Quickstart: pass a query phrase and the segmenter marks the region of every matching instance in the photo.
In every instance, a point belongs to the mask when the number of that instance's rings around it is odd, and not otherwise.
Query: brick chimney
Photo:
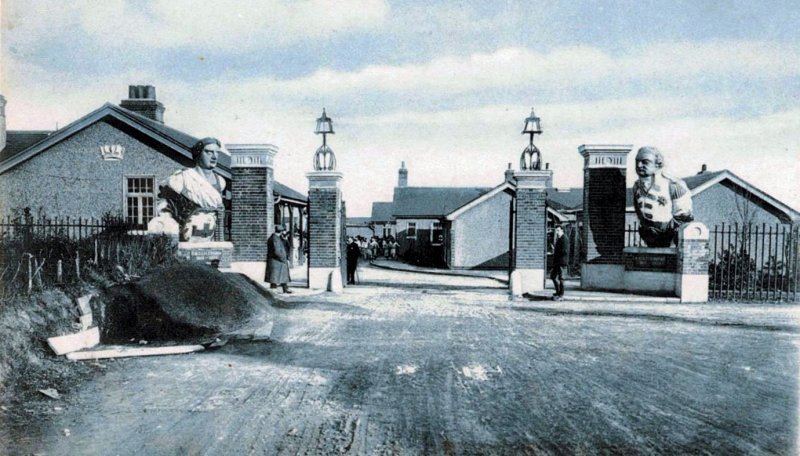
[[[707,172],[707,166],[704,162],[704,164],[702,164],[700,172],[697,173],[699,174],[703,174]]]
[[[155,87],[151,85],[144,86],[142,85],[129,85],[129,99],[121,100],[120,107],[121,107],[161,123],[164,123],[163,118],[163,114],[165,110],[163,104],[157,101]]]
[[[504,173],[506,183],[507,182],[514,182],[514,170],[512,169],[512,165],[509,161],[507,168]]]
[[[399,169],[398,176],[398,183],[397,187],[403,188],[408,186],[408,171],[405,166],[405,162],[403,160],[401,163],[401,168]]]
[[[6,99],[0,94],[0,152],[5,148],[7,142],[6,125],[5,109],[6,103]]]

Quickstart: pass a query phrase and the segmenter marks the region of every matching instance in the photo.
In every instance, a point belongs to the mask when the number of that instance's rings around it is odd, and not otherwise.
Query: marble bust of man
[[[691,193],[683,180],[666,175],[662,170],[664,163],[663,154],[657,149],[649,146],[640,148],[636,156],[636,172],[639,177],[633,187],[634,207],[640,224],[639,233],[642,239],[648,247],[667,247],[676,242],[678,228],[681,224],[693,221]]]

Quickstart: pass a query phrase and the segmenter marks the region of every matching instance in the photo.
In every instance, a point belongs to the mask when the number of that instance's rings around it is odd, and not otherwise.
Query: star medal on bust
[[[662,206],[666,206],[667,201],[665,197],[664,196],[660,196],[657,198],[657,202]]]

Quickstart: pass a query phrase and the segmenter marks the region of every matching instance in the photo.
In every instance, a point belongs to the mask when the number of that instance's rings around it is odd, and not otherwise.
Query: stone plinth
[[[342,203],[341,182],[343,177],[342,173],[334,171],[314,171],[306,174],[309,181],[309,215],[308,222],[309,244],[308,260],[309,264],[308,280],[309,288],[324,289],[336,292],[342,289],[340,267],[342,255],[341,248],[341,236],[343,223],[342,216]]]
[[[273,206],[273,161],[278,148],[268,144],[229,144],[225,147],[230,151],[232,156],[231,209],[231,237],[234,247],[234,260],[238,263],[265,263],[267,254],[267,241],[273,230],[274,219]]]
[[[678,277],[676,277],[676,290],[682,302],[708,302],[709,280],[708,269],[710,260],[709,239],[709,230],[704,224],[697,222],[691,222],[680,227],[678,246],[679,255],[678,264]]]
[[[222,269],[227,269],[231,267],[234,248],[232,242],[222,242],[210,241],[208,242],[180,242],[178,245],[177,254],[178,258],[200,262],[215,267]]]
[[[623,253],[625,265],[622,288],[626,291],[655,293],[667,295],[675,295],[675,276],[677,272],[678,249],[672,248],[625,247]]]
[[[625,238],[626,176],[627,156],[632,149],[633,145],[581,145],[578,150],[584,159],[584,190],[583,201],[581,257],[582,264],[581,283],[582,288],[624,289],[625,260],[623,253]]]
[[[513,174],[517,184],[516,201],[515,240],[515,251],[512,278],[510,285],[511,293],[516,295],[543,290],[546,265],[546,190],[552,179],[552,171],[545,170],[535,171],[518,171]]]

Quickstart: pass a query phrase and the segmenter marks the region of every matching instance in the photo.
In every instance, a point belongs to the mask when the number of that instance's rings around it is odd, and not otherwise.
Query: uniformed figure
[[[662,154],[655,147],[641,147],[638,152],[636,158],[636,172],[639,177],[633,187],[633,197],[634,207],[640,224],[639,231],[641,238],[648,247],[668,247],[677,240],[677,230],[680,225],[693,220],[691,193],[683,180],[665,175],[662,171],[664,163]]]
[[[562,226],[556,226],[554,230],[553,255],[553,263],[550,277],[554,284],[555,292],[553,296],[553,300],[559,301],[563,299],[564,289],[563,268],[567,266],[568,260],[568,252],[569,250]]]
[[[360,255],[360,248],[357,242],[352,237],[348,237],[346,249],[347,275],[347,284],[355,284],[356,282],[355,276],[359,257]]]
[[[270,283],[271,288],[277,288],[279,284],[285,293],[292,293],[287,284],[291,281],[289,271],[288,256],[289,254],[288,241],[283,234],[285,230],[283,226],[279,225],[275,227],[275,232],[271,235],[268,241],[267,265],[265,281]]]

